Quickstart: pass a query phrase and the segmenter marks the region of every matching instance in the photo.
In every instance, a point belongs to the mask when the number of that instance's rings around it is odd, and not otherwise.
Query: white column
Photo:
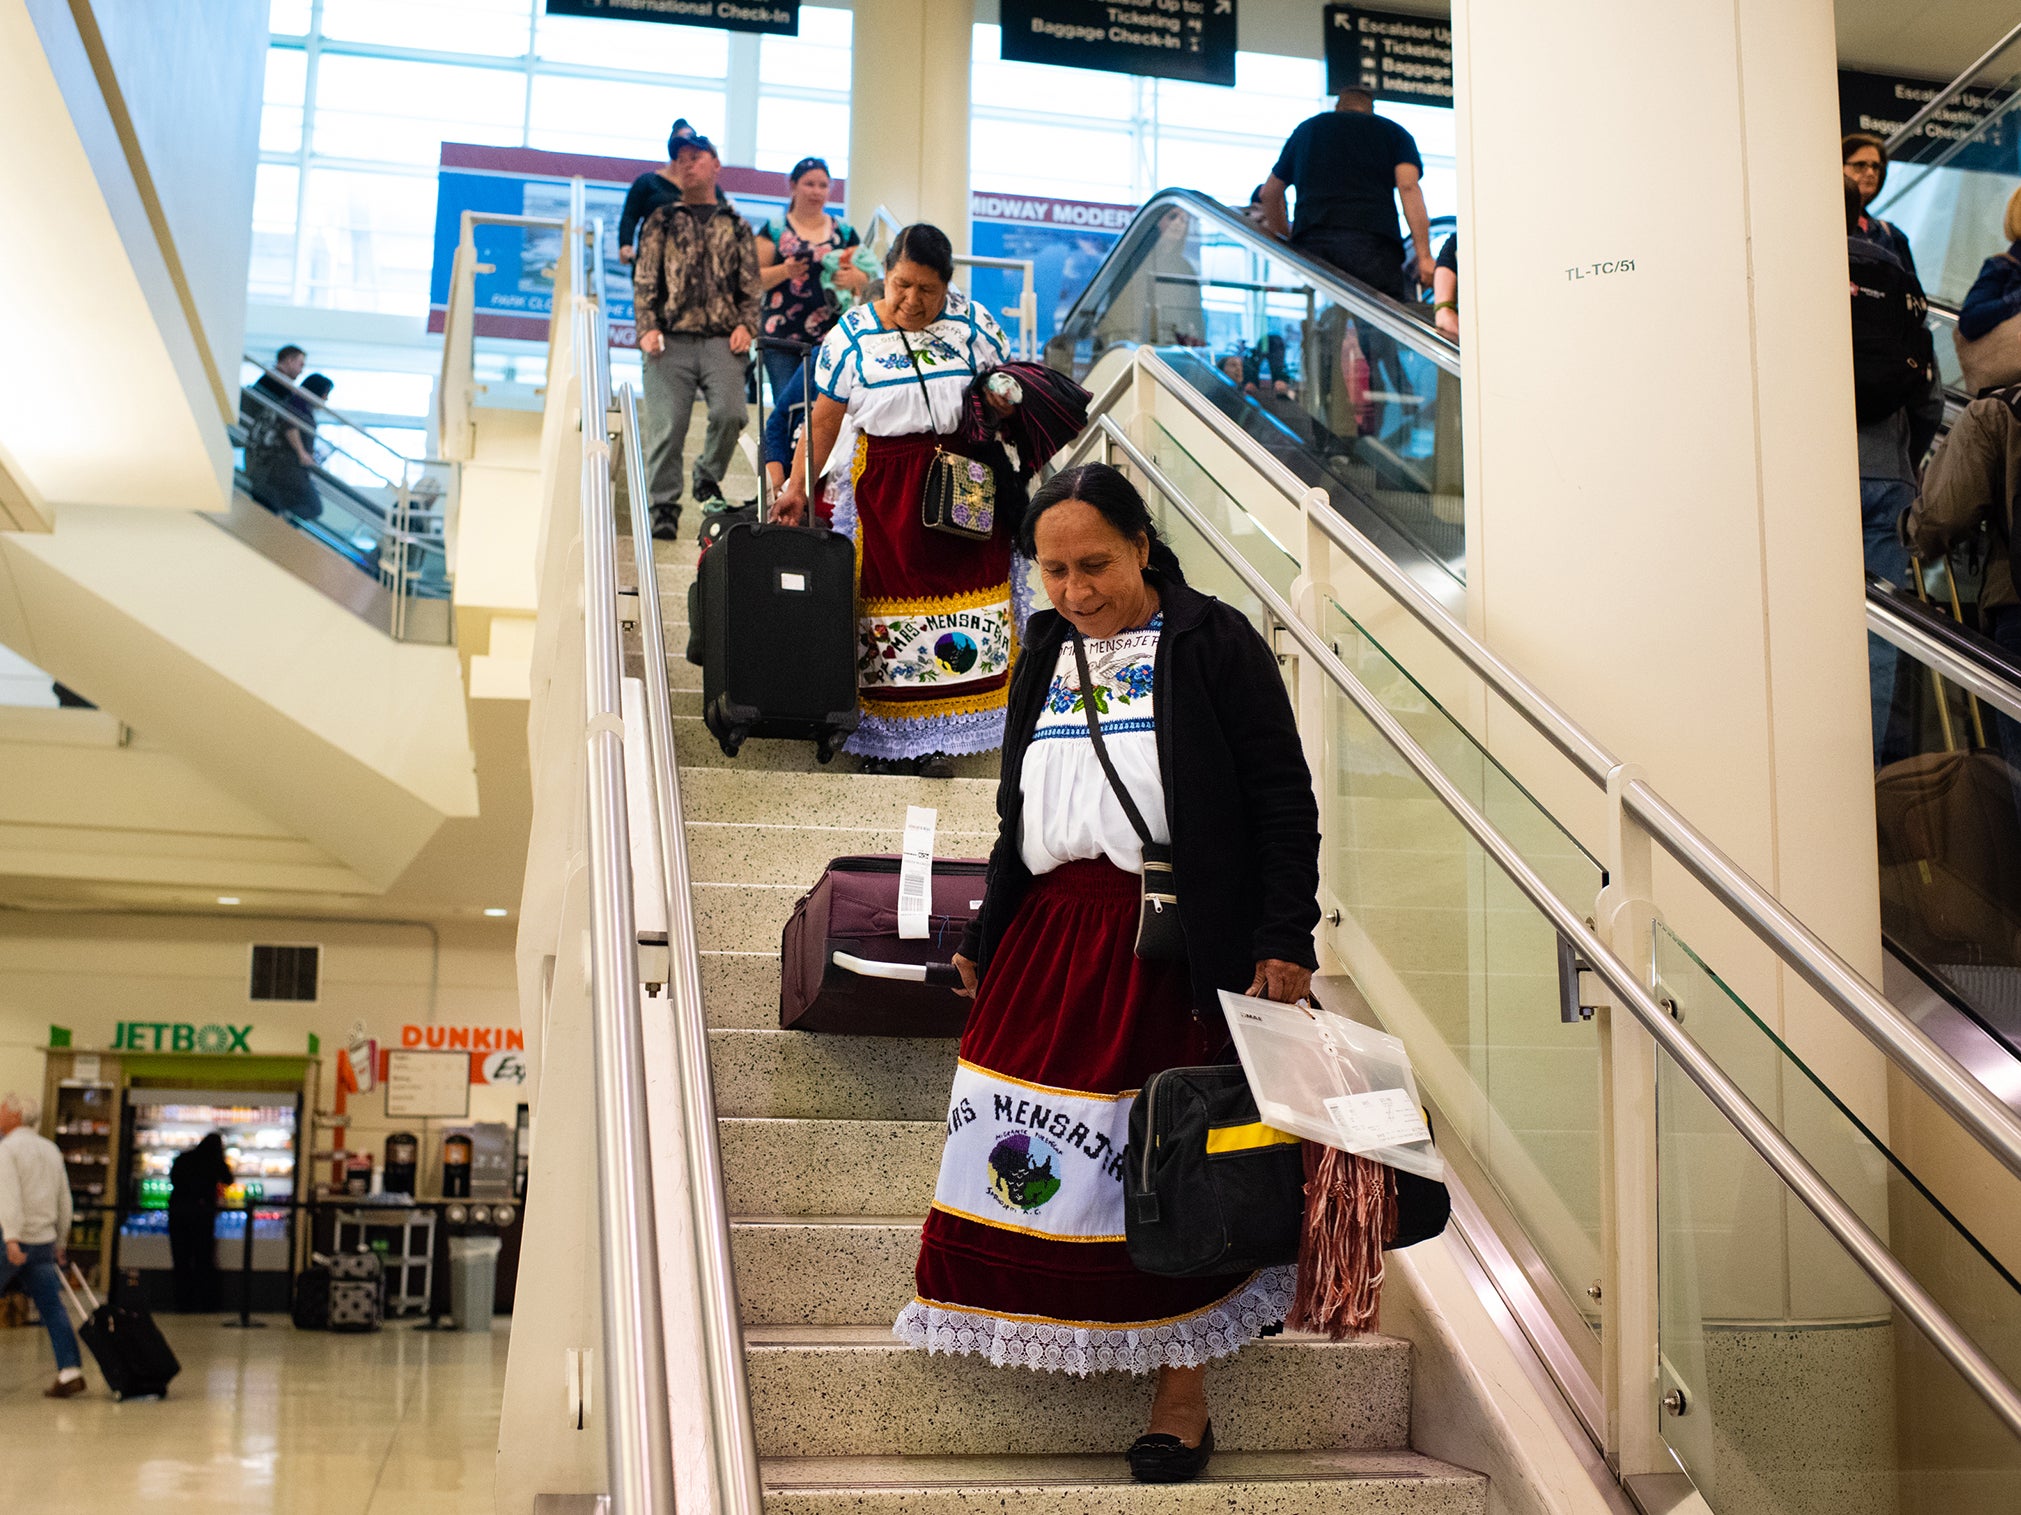
[[[859,228],[881,204],[902,222],[925,219],[943,228],[959,253],[968,251],[970,67],[975,0],[855,0],[854,10],[848,211]]]
[[[1537,683],[1877,984],[1880,952],[1861,550],[1831,0],[1679,0],[1659,8],[1578,0],[1455,0],[1469,614],[1477,633]],[[1668,923],[1876,1129],[1887,1130],[1888,1095],[1879,1057],[1660,853],[1654,884]],[[1808,1222],[1779,1226],[1771,1190],[1760,1250],[1691,1282],[1712,1317],[1804,1321],[1857,1313],[1871,1291],[1842,1259],[1807,1243]],[[1659,1467],[1648,1359],[1618,1365],[1624,1472]],[[1774,1068],[1774,1055],[1730,1006],[1691,1006],[1685,1029],[1726,1047],[1754,1041],[1753,1068]],[[1827,1173],[1885,1234],[1885,1196],[1842,1162]],[[1718,1194],[1684,1183],[1662,1192],[1671,1214],[1717,1214]],[[1525,748],[1516,719],[1491,712],[1496,747]]]

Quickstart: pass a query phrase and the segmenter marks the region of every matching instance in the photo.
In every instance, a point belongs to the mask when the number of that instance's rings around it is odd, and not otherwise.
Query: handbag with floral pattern
[[[989,540],[995,533],[996,484],[994,472],[984,463],[939,445],[928,467],[921,498],[922,524],[928,529],[972,540]],[[933,425],[930,396],[915,352],[901,330],[900,337],[927,405],[928,425]]]

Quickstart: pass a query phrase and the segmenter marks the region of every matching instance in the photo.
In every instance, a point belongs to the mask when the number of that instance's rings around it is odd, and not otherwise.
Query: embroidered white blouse
[[[1142,870],[1142,844],[1102,770],[1087,730],[1083,694],[1071,640],[1065,641],[1019,777],[1023,799],[1020,844],[1021,858],[1033,875],[1045,874],[1067,861],[1105,859],[1129,873]],[[1161,615],[1144,627],[1085,643],[1098,719],[1107,751],[1156,843],[1169,843],[1169,830],[1156,743],[1154,676]]]
[[[847,404],[849,419],[863,432],[878,437],[954,431],[960,423],[964,392],[974,376],[1004,363],[1009,351],[1004,334],[985,309],[972,303],[963,291],[950,284],[942,313],[921,332],[903,332],[884,323],[870,301],[852,308],[824,338],[815,360],[814,379],[817,392]],[[915,358],[926,389],[913,371]]]

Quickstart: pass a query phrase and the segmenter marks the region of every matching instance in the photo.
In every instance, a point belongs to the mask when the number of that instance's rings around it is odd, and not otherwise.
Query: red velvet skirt
[[[925,434],[861,437],[851,472],[858,557],[858,681],[862,721],[846,750],[868,756],[899,758],[934,752],[976,753],[1001,747],[1010,671],[1015,655],[1015,625],[1010,585],[1011,549],[1005,532],[983,542],[927,529],[921,518],[921,495],[940,439]]]
[[[1074,1373],[1197,1365],[1235,1351],[1289,1309],[1293,1279],[1289,1267],[1232,1277],[1160,1278],[1134,1268],[1123,1241],[1123,1154],[1130,1106],[1146,1078],[1161,1069],[1209,1061],[1215,1041],[1193,1017],[1184,967],[1140,961],[1133,952],[1140,881],[1105,861],[1076,861],[1035,880],[992,959],[967,1023],[947,1120],[947,1142],[916,1269],[917,1294],[894,1328],[902,1340],[929,1351],[982,1354],[992,1362]]]

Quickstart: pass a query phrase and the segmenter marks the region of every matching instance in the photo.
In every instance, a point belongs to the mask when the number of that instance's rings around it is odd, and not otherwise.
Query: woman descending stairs
[[[665,543],[658,568],[728,1204],[767,1512],[1134,1512],[1241,1511],[1248,1515],[1367,1511],[1367,1515],[1486,1515],[1486,1480],[1410,1451],[1411,1346],[1380,1335],[1339,1343],[1288,1335],[1256,1343],[1209,1374],[1218,1451],[1201,1481],[1173,1486],[1134,1483],[1121,1453],[1145,1426],[1150,1380],[1112,1374],[1080,1379],[913,1352],[890,1329],[914,1293],[912,1270],[940,1159],[955,1041],[820,1035],[778,1029],[779,935],[794,905],[833,856],[897,851],[908,804],[936,808],[938,856],[984,856],[995,833],[993,759],[966,759],[952,781],[869,775],[816,766],[810,745],[751,741],[736,761],[726,760],[699,721],[699,671],[682,661],[693,549]]]

